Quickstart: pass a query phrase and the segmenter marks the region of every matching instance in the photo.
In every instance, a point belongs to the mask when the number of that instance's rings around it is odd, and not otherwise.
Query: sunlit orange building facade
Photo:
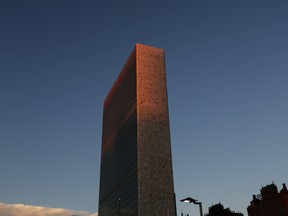
[[[100,180],[99,201],[99,216],[115,216],[119,215],[124,216],[176,216],[176,210],[174,192],[169,120],[164,50],[140,44],[136,45],[119,75],[107,96],[104,102],[103,125]]]
[[[248,216],[288,216],[288,191],[285,183],[279,193],[278,192],[277,186],[273,183],[273,184],[262,187],[261,192],[261,194],[257,195],[259,196],[253,195],[253,199],[247,209],[248,213]]]

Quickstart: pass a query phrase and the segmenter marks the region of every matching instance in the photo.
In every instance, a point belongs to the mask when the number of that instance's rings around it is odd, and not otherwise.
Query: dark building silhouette
[[[287,188],[285,184],[283,184],[283,188],[281,189],[279,193],[278,192],[277,186],[273,183],[274,184],[271,184],[261,188],[261,194],[257,195],[253,195],[253,199],[250,203],[250,204],[247,208],[248,216],[288,216],[288,193]]]
[[[106,98],[104,104],[101,161],[99,200],[99,216],[155,216],[159,215],[164,216],[176,216],[173,179],[168,106],[164,50],[139,44],[135,47],[111,89]]]
[[[204,216],[243,216],[243,214],[238,212],[238,213],[232,211],[228,208],[224,208],[224,207],[221,203],[213,205],[210,207],[209,208],[209,213]]]

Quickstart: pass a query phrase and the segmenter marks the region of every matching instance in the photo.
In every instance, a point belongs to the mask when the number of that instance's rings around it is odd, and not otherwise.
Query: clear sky
[[[235,211],[239,211],[247,215],[246,208],[252,198],[252,194],[257,194],[262,186],[275,182],[280,190],[283,183],[288,183],[288,132],[288,0],[245,0],[135,1],[93,1],[55,0],[31,1],[1,0],[0,5],[0,200],[1,205],[14,204],[70,209],[92,213],[98,211],[98,197],[103,101],[126,60],[137,42],[165,49],[174,174],[174,180],[178,212],[198,214],[197,206],[180,203],[180,199],[190,196],[203,202],[204,214],[212,204],[221,203]]]

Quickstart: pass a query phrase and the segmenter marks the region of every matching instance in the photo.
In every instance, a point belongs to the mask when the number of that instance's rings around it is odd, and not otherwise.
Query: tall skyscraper
[[[136,45],[106,98],[104,104],[100,182],[99,201],[99,216],[176,216],[176,211],[174,194],[170,134],[166,79],[164,50],[140,44]]]

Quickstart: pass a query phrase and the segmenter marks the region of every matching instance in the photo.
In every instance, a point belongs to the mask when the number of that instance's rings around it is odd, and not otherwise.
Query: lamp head
[[[187,197],[187,198],[180,200],[180,202],[191,203],[197,204],[195,203],[198,201],[190,197]]]

